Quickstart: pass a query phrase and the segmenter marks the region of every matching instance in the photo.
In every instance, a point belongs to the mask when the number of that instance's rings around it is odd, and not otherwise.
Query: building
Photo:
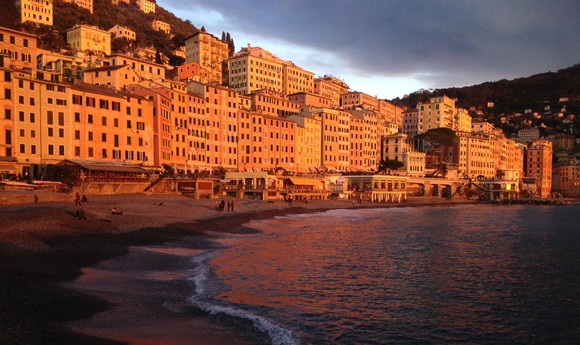
[[[402,113],[402,125],[401,129],[402,133],[410,136],[414,136],[418,134],[419,112],[417,109],[408,109]]]
[[[288,117],[288,120],[296,123],[296,160],[295,171],[299,174],[308,173],[312,173],[318,170],[321,166],[321,136],[322,130],[320,117],[316,114],[305,112],[298,115],[292,115]]]
[[[147,13],[155,13],[156,11],[156,6],[155,2],[148,0],[136,0],[137,5],[142,12]]]
[[[136,32],[126,27],[117,24],[107,31],[112,35],[113,38],[123,38],[129,41],[135,41],[136,39]]]
[[[191,62],[189,63],[185,63],[181,65],[176,67],[169,72],[168,78],[184,81],[194,80],[203,83],[209,83],[211,79],[211,72],[207,69],[203,68],[199,63],[195,62]]]
[[[39,52],[37,45],[37,37],[23,32],[1,27],[0,28],[0,54],[5,55],[4,63],[5,67],[19,68],[36,69],[37,63],[37,56]]]
[[[414,150],[414,146],[408,135],[401,133],[384,136],[382,137],[381,154],[381,160],[395,160],[403,163],[403,167],[396,171],[397,173],[401,173],[407,176],[419,177],[423,177],[425,174],[426,154],[423,152],[418,152]]]
[[[164,65],[154,62],[154,60],[149,57],[144,59],[122,54],[114,54],[110,56],[110,65],[115,66],[128,65],[138,74],[141,79],[148,80],[155,80],[157,81],[164,80],[166,75],[166,69]]]
[[[379,110],[379,100],[375,97],[366,94],[361,92],[351,91],[341,95],[341,106],[345,109],[350,109],[356,107],[361,107],[365,109],[374,110]]]
[[[93,0],[63,0],[64,2],[69,3],[73,3],[80,7],[85,9],[89,11],[92,15],[93,11]]]
[[[469,114],[467,110],[459,108],[456,113],[455,126],[454,130],[457,131],[468,131],[472,130],[472,118]]]
[[[82,51],[104,54],[107,55],[111,55],[111,35],[108,31],[101,30],[95,26],[90,26],[80,24],[82,25],[77,25],[67,31],[67,41],[73,50]]]
[[[557,168],[558,174],[558,186],[557,191],[563,195],[567,197],[572,197],[576,198],[580,197],[580,165],[567,164],[567,165],[560,166]]]
[[[517,141],[526,145],[540,138],[540,133],[538,128],[526,128],[518,130]]]
[[[485,121],[474,121],[476,122],[472,122],[470,127],[466,132],[470,131],[476,133],[481,133],[491,135],[494,131],[494,127],[492,124]]]
[[[153,20],[151,24],[151,25],[154,30],[163,32],[167,34],[168,35],[170,35],[171,31],[170,23],[169,25],[168,23],[158,20]]]
[[[223,64],[228,59],[229,53],[229,45],[220,39],[204,31],[199,31],[185,40],[185,51],[186,55],[185,60],[186,63],[196,62],[203,68],[209,70],[211,73],[211,81],[217,82],[218,84],[222,84],[223,80]]]
[[[138,83],[141,79],[136,71],[130,65],[110,65],[101,67],[88,69],[83,72],[83,81],[88,84],[108,86],[119,91],[129,85]]]
[[[51,26],[53,25],[53,0],[17,0],[15,4],[19,7],[21,18],[21,23],[29,22]]]
[[[341,95],[347,93],[351,88],[343,81],[333,76],[325,75],[326,76],[315,78],[314,81],[314,93],[323,97],[330,100],[331,104],[327,107],[336,108],[341,106]]]
[[[496,158],[493,154],[494,144],[489,135],[481,133],[463,132],[456,132],[457,140],[452,149],[449,157],[445,157],[445,162],[450,163],[457,166],[458,172],[461,176],[467,176],[471,178],[476,178],[480,177],[489,178],[494,178],[496,175]]]
[[[269,90],[260,90],[248,95],[251,101],[251,110],[254,112],[270,116],[284,118],[292,115],[296,115],[300,113],[301,104],[295,101],[290,97],[286,98],[281,93]]]
[[[249,45],[242,49],[232,57],[227,60],[228,82],[229,87],[235,90],[241,94],[246,95],[258,90],[269,90],[282,93],[286,95],[301,92],[313,93],[314,89],[314,73],[305,70],[288,61],[284,61],[271,53],[261,48]]]
[[[550,195],[552,186],[552,145],[551,141],[543,139],[538,139],[531,142],[528,148],[526,156],[525,175],[528,178],[534,178],[537,193],[540,198],[545,198]]]
[[[455,100],[445,96],[440,97],[431,97],[429,102],[420,102],[417,106],[419,120],[418,127],[418,134],[424,133],[431,129],[438,128],[444,128],[455,129],[455,117],[456,111],[455,104]]]

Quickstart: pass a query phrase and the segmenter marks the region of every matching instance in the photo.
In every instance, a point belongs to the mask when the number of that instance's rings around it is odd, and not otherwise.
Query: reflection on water
[[[465,343],[488,344],[567,344],[580,343],[580,241],[579,205],[556,207],[534,206],[466,206],[446,208],[413,208],[362,210],[336,210],[319,214],[287,217],[251,222],[249,226],[262,230],[264,234],[240,236],[232,241],[233,245],[210,263],[215,275],[223,284],[215,299],[273,320],[291,330],[303,343],[342,344],[416,344]]]

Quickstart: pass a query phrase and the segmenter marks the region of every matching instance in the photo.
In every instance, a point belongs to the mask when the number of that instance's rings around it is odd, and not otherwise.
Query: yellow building
[[[417,109],[409,109],[404,111],[402,115],[402,124],[401,129],[402,133],[412,136],[418,135],[419,112]]]
[[[107,31],[114,37],[112,38],[123,38],[129,41],[135,41],[136,39],[136,32],[126,27],[117,24]]]
[[[170,35],[171,31],[170,23],[169,25],[168,23],[158,20],[153,20],[151,24],[152,28],[157,31],[161,31],[167,34],[168,35]]]
[[[445,128],[454,129],[455,116],[456,112],[455,104],[455,100],[445,96],[435,97],[430,98],[429,102],[420,102],[417,106],[419,120],[418,127],[418,134],[424,133],[431,129],[438,128]]]
[[[113,66],[129,65],[139,76],[142,80],[148,80],[161,81],[165,79],[166,73],[166,67],[151,60],[146,58],[139,58],[126,55],[122,54],[114,54],[110,56],[110,64]]]
[[[155,2],[148,0],[136,0],[137,5],[142,12],[147,13],[155,13],[156,11],[156,6]]]
[[[350,136],[351,140],[350,145],[350,171],[369,171],[370,167],[365,164],[367,156],[365,152],[365,121],[364,116],[360,116],[352,115],[350,123]]]
[[[401,107],[402,106],[395,105],[385,100],[378,100],[378,106],[379,106],[377,111],[380,118],[390,123],[393,123],[400,127],[402,126],[402,118],[405,108]]]
[[[201,67],[211,71],[211,81],[217,82],[218,84],[222,84],[223,80],[223,65],[229,56],[229,47],[227,43],[204,31],[199,31],[185,40],[185,63],[197,62]]]
[[[28,22],[52,26],[53,24],[53,0],[17,0],[16,3],[20,10],[21,18],[21,23]]]
[[[551,193],[552,183],[552,145],[551,141],[544,139],[536,139],[529,145],[526,156],[525,173],[527,178],[534,178],[537,192],[540,198],[546,198]]]
[[[412,142],[408,135],[400,133],[401,134],[395,134],[384,136],[382,138],[382,151],[381,160],[396,160],[404,164],[404,166],[396,172],[403,172],[407,176],[412,176],[421,177],[425,175],[426,154],[422,152],[416,152]]]
[[[227,60],[228,82],[229,87],[235,90],[241,94],[249,94],[258,90],[269,90],[282,93],[286,95],[293,93],[304,92],[312,93],[314,90],[314,73],[305,70],[288,61],[283,60],[264,49],[248,45],[247,47],[242,49],[232,57]]]
[[[363,107],[364,109],[375,110],[375,111],[379,109],[379,100],[375,97],[366,94],[362,92],[351,91],[353,92],[348,92],[341,95],[341,106],[346,109],[349,109],[355,107]]]
[[[109,32],[101,30],[95,26],[81,25],[77,25],[67,31],[67,43],[74,49],[78,51],[100,52],[106,55],[111,55],[111,35]]]
[[[90,84],[108,86],[118,90],[122,89],[128,85],[138,83],[141,79],[134,69],[127,65],[122,65],[110,66],[88,69],[83,72],[83,82]]]
[[[469,114],[467,110],[460,108],[458,110],[457,108],[454,130],[456,131],[469,132],[472,128],[472,118]]]
[[[5,67],[21,68],[36,69],[37,61],[37,56],[39,51],[37,45],[37,38],[33,35],[18,31],[2,27],[0,27],[0,52],[6,56],[4,63]]]
[[[487,178],[494,178],[496,175],[496,158],[493,154],[494,150],[494,144],[489,135],[481,133],[463,132],[456,132],[457,140],[452,149],[450,155],[445,161],[448,163],[456,164],[459,172],[460,176],[467,176],[471,178],[476,178],[480,176]]]
[[[354,109],[347,111],[350,115],[351,121],[355,118],[360,119],[354,127],[356,132],[357,126],[362,126],[362,136],[358,138],[351,133],[350,135],[351,153],[353,146],[362,149],[362,168],[354,169],[351,166],[351,170],[366,170],[364,171],[376,170],[378,163],[381,158],[381,154],[380,150],[381,144],[381,135],[379,135],[378,117],[375,111]],[[352,122],[349,128],[353,128]]]

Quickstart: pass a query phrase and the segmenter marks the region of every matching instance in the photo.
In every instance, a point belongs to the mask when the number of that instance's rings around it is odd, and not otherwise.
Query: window
[[[52,125],[53,125],[53,113],[52,111],[48,111],[47,114],[47,124]]]
[[[64,145],[59,145],[59,155],[64,156],[65,154],[65,149]]]
[[[20,144],[19,147],[20,147],[19,152],[21,154],[27,153],[25,151],[25,146],[24,144]]]
[[[102,126],[107,126],[107,119],[104,115],[102,118]]]
[[[9,89],[5,89],[4,96],[4,98],[8,100],[11,99],[11,90]]]
[[[93,122],[93,116],[94,115],[90,114],[88,116],[88,123],[92,124]]]
[[[5,119],[9,120],[10,118],[11,120],[11,109],[5,109]]]
[[[75,140],[80,140],[80,130],[75,130],[75,134],[74,137],[75,135]]]
[[[106,133],[102,133],[102,137],[101,141],[103,142],[107,142],[107,135]]]
[[[48,145],[48,154],[50,155],[54,155],[54,145]]]

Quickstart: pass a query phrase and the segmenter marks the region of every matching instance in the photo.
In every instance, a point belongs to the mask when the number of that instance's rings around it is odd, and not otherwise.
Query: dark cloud
[[[344,68],[366,75],[380,75],[390,77],[414,76],[426,82],[432,87],[458,86],[505,78],[513,78],[567,67],[580,62],[580,21],[576,18],[580,12],[580,2],[576,0],[548,1],[477,1],[355,0],[351,1],[323,0],[254,1],[250,0],[196,0],[194,5],[220,13],[231,27],[254,36],[270,37],[282,41],[334,54],[347,64]],[[180,9],[187,10],[192,4],[175,0],[158,0],[160,6],[173,9],[178,17]],[[324,54],[318,57],[324,61]],[[204,23],[193,23],[200,26]]]

